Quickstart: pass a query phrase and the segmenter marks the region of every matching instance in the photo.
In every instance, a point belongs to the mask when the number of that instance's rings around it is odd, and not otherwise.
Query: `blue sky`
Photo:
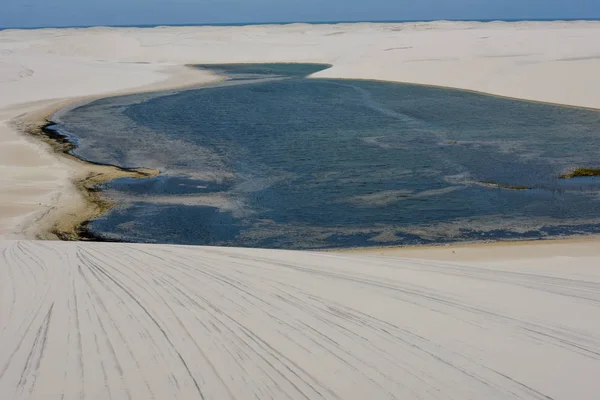
[[[70,26],[164,24],[267,22],[320,21],[460,19],[477,19],[600,18],[600,0],[0,0],[0,27]]]

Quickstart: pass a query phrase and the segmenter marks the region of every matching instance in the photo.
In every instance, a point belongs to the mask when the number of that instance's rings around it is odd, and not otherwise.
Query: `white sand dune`
[[[67,104],[97,96],[196,84],[215,80],[210,74],[185,68],[184,64],[242,62],[320,62],[334,65],[315,77],[382,79],[448,86],[526,99],[600,108],[600,22],[496,23],[440,23],[311,25],[132,29],[56,29],[0,32],[0,399],[318,399],[597,399],[600,392],[600,252],[597,240],[536,245],[380,251],[383,255],[319,253],[149,245],[16,241],[10,238],[32,238],[55,217],[72,213],[82,201],[72,182],[86,172],[82,165],[50,153],[49,148],[18,131]]]
[[[0,399],[230,399],[321,399],[597,399],[600,388],[600,275],[596,258],[538,259],[535,265],[517,262],[464,264],[385,257],[262,250],[119,244],[7,241],[0,243]]]

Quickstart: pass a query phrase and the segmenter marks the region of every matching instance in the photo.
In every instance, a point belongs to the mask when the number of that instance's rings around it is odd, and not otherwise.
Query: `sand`
[[[538,240],[506,241],[428,246],[419,246],[368,248],[334,250],[330,252],[348,254],[411,258],[439,261],[464,262],[476,262],[490,264],[496,262],[517,261],[521,262],[528,261],[536,262],[541,258],[563,258],[568,257],[573,258],[584,257],[600,260],[600,239],[594,236],[590,237],[581,236],[570,238],[558,238]]]
[[[108,95],[208,83],[217,79],[206,72],[185,68],[186,64],[242,62],[321,62],[334,66],[313,76],[388,80],[454,87],[490,94],[600,109],[600,22],[458,23],[308,25],[224,27],[46,29],[0,31],[0,399],[326,398],[497,399],[596,399],[600,389],[600,254],[597,240],[390,250],[339,254],[240,249],[13,240],[51,236],[56,223],[82,218],[90,203],[78,188],[87,178],[114,173],[53,152],[50,144],[22,133],[37,128],[49,114],[63,107]]]
[[[600,389],[600,331],[598,315],[600,300],[600,271],[596,257],[538,258],[534,265],[525,261],[497,262],[493,265],[416,260],[403,258],[263,250],[149,245],[32,241],[5,241],[0,243],[0,315],[0,397],[4,399],[227,399],[231,398],[318,399],[596,399]]]

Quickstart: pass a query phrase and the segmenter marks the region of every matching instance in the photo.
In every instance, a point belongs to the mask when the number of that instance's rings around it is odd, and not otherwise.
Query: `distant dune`
[[[51,237],[55,222],[82,216],[88,204],[75,183],[103,171],[53,152],[48,144],[29,136],[51,113],[75,103],[113,94],[181,87],[216,81],[209,73],[184,67],[188,64],[251,62],[323,62],[334,66],[313,77],[377,79],[447,86],[518,98],[600,109],[600,22],[437,22],[433,23],[260,26],[239,27],[115,28],[12,30],[0,31],[0,399],[267,399],[386,399],[597,399],[600,392],[600,247],[596,240],[534,245],[497,245],[488,249],[447,248],[385,253],[312,253],[241,249],[13,240]]]

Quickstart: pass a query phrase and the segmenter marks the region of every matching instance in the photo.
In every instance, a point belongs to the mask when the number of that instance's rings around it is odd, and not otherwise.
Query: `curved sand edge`
[[[26,225],[25,238],[48,240],[84,240],[92,238],[85,228],[85,223],[108,211],[116,205],[102,196],[97,187],[112,180],[125,177],[134,178],[143,178],[157,176],[161,171],[143,168],[127,169],[116,166],[99,164],[91,162],[69,153],[73,147],[72,143],[48,136],[44,130],[54,114],[98,99],[116,96],[158,91],[183,89],[221,80],[222,78],[212,74],[185,66],[165,70],[169,76],[162,81],[136,88],[116,91],[94,96],[88,96],[50,101],[44,105],[33,110],[12,120],[11,124],[20,132],[46,144],[57,157],[62,167],[69,171],[69,184],[65,185],[63,196],[42,213],[33,217]]]

